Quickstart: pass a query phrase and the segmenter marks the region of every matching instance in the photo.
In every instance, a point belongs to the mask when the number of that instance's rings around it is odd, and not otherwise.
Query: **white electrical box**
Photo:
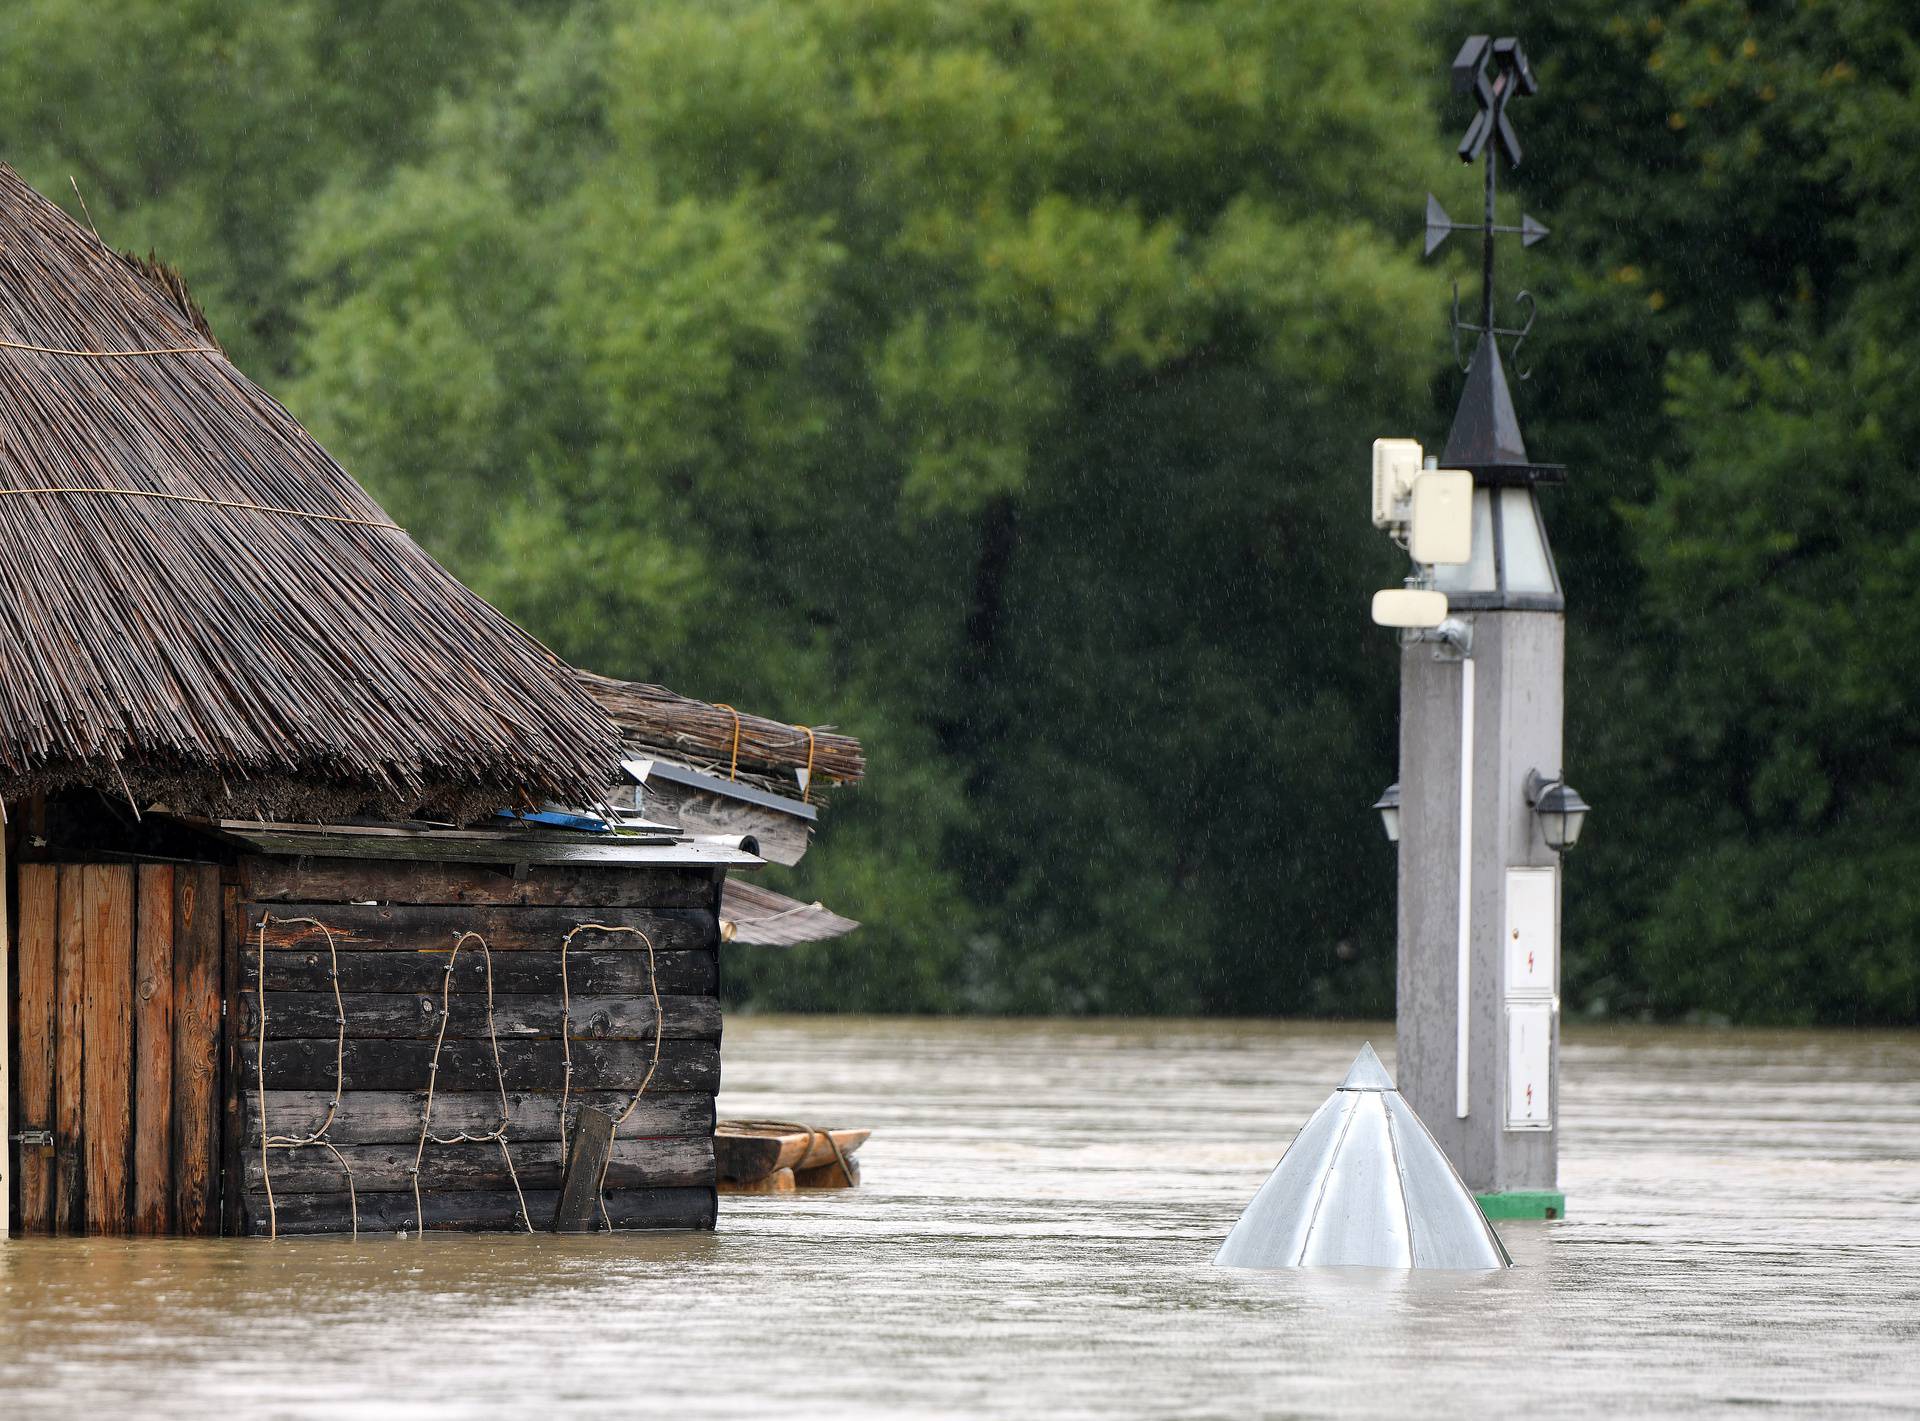
[[[1414,562],[1425,565],[1466,563],[1472,558],[1473,482],[1471,473],[1457,470],[1424,470],[1413,478],[1410,505],[1409,552]]]
[[[1550,867],[1509,868],[1506,873],[1505,966],[1504,992],[1508,998],[1550,999],[1556,994],[1558,934],[1557,869]]]
[[[1381,590],[1374,594],[1371,606],[1372,619],[1376,625],[1398,628],[1429,628],[1439,626],[1448,616],[1448,603],[1445,594],[1425,589],[1402,588]]]
[[[1417,441],[1409,439],[1375,439],[1372,449],[1371,514],[1374,527],[1384,529],[1406,522],[1408,514],[1406,505],[1412,496],[1414,481],[1422,470],[1423,448]]]
[[[1554,1009],[1550,1003],[1511,1003],[1507,1009],[1508,1040],[1506,1128],[1510,1130],[1551,1130],[1550,1068]]]

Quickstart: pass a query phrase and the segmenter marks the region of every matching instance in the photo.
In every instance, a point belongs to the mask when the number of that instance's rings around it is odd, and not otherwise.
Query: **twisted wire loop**
[[[587,931],[635,936],[645,945],[648,957],[649,988],[654,1011],[653,1044],[651,1058],[645,1075],[613,1123],[616,1132],[633,1114],[657,1072],[661,1053],[664,1023],[664,1010],[658,987],[656,953],[653,941],[645,932],[632,926],[583,923],[575,926],[563,938],[560,955],[562,1005],[561,1038],[563,1049],[563,1086],[559,1116],[561,1143],[561,1165],[563,1176],[570,1157],[568,1113],[573,1066],[571,1055],[571,999],[567,964],[569,951],[576,936]],[[610,1232],[613,1226],[604,1199],[605,1176],[611,1162],[611,1150],[596,1185],[596,1196],[605,1229]]]
[[[270,1241],[277,1239],[277,1206],[272,1189],[269,1152],[274,1149],[294,1150],[316,1146],[326,1149],[343,1171],[349,1195],[353,1237],[358,1237],[357,1193],[352,1169],[328,1135],[339,1110],[344,1087],[345,1014],[340,992],[337,948],[331,930],[319,920],[305,917],[277,919],[286,925],[304,925],[326,938],[329,955],[328,975],[336,1010],[336,1043],[334,1088],[320,1127],[304,1135],[273,1135],[268,1127],[265,1070],[268,1016],[266,959],[268,927],[275,919],[271,913],[263,913],[258,932],[258,980],[255,994],[258,1015],[256,1082],[261,1142],[262,1183],[268,1207]]]
[[[511,1155],[507,1134],[511,1113],[495,1024],[494,989],[490,946],[481,934],[469,930],[459,933],[443,971],[439,1027],[428,1069],[428,1077],[414,1162],[408,1171],[416,1205],[416,1236],[424,1236],[424,1215],[420,1183],[421,1165],[427,1144],[497,1143],[519,1203],[519,1217],[527,1233],[535,1231]],[[451,985],[459,953],[469,940],[479,944],[485,968],[487,1038],[492,1055],[501,1114],[495,1128],[481,1135],[462,1130],[450,1135],[433,1134],[431,1124],[439,1061],[448,1025]]]

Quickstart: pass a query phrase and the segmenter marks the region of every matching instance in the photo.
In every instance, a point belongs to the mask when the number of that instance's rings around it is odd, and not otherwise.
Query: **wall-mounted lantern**
[[[1380,814],[1387,839],[1396,844],[1400,837],[1400,784],[1396,781],[1388,786],[1372,807]]]
[[[1562,779],[1543,776],[1538,770],[1531,770],[1526,781],[1526,794],[1548,846],[1557,853],[1563,853],[1577,842],[1590,807],[1578,793]]]

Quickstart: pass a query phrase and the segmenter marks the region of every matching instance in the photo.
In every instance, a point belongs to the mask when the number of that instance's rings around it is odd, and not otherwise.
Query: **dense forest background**
[[[14,0],[0,12],[0,157],[116,245],[179,265],[233,356],[314,430],[431,551],[569,660],[795,720],[838,723],[868,743],[870,782],[838,799],[797,883],[869,925],[835,945],[733,958],[731,988],[765,1006],[941,1010],[1379,1014],[1391,1009],[1393,858],[1368,805],[1394,775],[1396,652],[1365,607],[1398,568],[1365,519],[1367,445],[1384,432],[1441,440],[1458,386],[1443,315],[1468,253],[1418,261],[1423,193],[1470,213],[1475,179],[1451,154],[1469,110],[1450,94],[1445,64],[1468,31],[1520,34],[1543,86],[1515,111],[1529,154],[1514,196],[1555,235],[1508,264],[1542,301],[1521,411],[1534,451],[1572,466],[1547,509],[1570,600],[1569,774],[1598,810],[1567,871],[1566,1000],[1572,1013],[1841,1022],[1920,1016],[1920,844],[1902,810],[1920,767],[1920,385],[1920,56],[1904,5],[1880,3],[1306,3],[1302,0],[193,0]]]

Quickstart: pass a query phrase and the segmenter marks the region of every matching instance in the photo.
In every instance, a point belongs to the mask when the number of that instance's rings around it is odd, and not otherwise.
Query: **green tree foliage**
[[[12,0],[0,9],[0,133],[6,161],[48,194],[91,221],[112,241],[189,264],[195,291],[232,355],[263,377],[284,371],[293,356],[295,307],[300,295],[292,259],[318,190],[331,180],[369,184],[422,148],[428,126],[449,95],[493,85],[513,59],[500,40],[513,38],[554,5],[503,0],[286,0],[268,5],[249,0]]]
[[[1388,1001],[1387,855],[1364,808],[1392,759],[1391,649],[1351,656],[1367,591],[1393,564],[1359,517],[1359,469],[1371,431],[1425,389],[1435,288],[1393,231],[1436,150],[1416,91],[1371,80],[1422,65],[1412,14],[1218,3],[685,3],[580,8],[528,45],[548,56],[506,83],[444,105],[417,155],[371,186],[356,173],[330,189],[299,245],[305,337],[289,399],[403,517],[479,587],[581,663],[857,729],[872,750],[872,782],[841,802],[805,882],[870,924],[844,944],[744,964],[745,987],[767,1003],[935,1008],[1299,1011]]]
[[[1441,434],[1459,385],[1443,354],[1444,270],[1418,267],[1413,229],[1423,188],[1470,212],[1473,176],[1448,162],[1466,107],[1446,94],[1443,61],[1469,29],[1523,35],[1545,85],[1517,114],[1531,154],[1519,187],[1555,240],[1518,257],[1544,311],[1520,405],[1535,449],[1574,470],[1548,504],[1571,595],[1569,770],[1600,809],[1570,878],[1567,993],[1572,1008],[1789,1020],[1911,1019],[1920,1008],[1920,855],[1897,815],[1915,776],[1915,406],[1916,48],[1897,6],[1508,0],[1496,13],[1403,0],[1344,6],[1221,0],[283,0],[18,0],[0,12],[0,132],[7,160],[113,241],[181,264],[227,344],[454,570],[575,662],[861,734],[872,764],[793,883],[868,922],[861,934],[798,954],[740,954],[728,987],[763,1004],[926,1010],[1383,1011],[1392,993],[1391,857],[1366,806],[1393,772],[1395,654],[1365,623],[1365,596],[1398,570],[1361,515],[1367,441],[1380,432]]]
[[[1911,471],[1920,439],[1913,329],[1920,305],[1914,258],[1920,61],[1905,8],[1890,4],[1516,4],[1500,18],[1542,56],[1543,97],[1525,117],[1539,163],[1526,170],[1530,200],[1554,209],[1552,387],[1533,426],[1536,443],[1577,466],[1556,530],[1579,618],[1574,622],[1570,764],[1601,809],[1570,900],[1569,994],[1593,1007],[1784,1021],[1911,1020],[1920,1014],[1920,852],[1901,815],[1920,770],[1912,697],[1920,681],[1920,494]]]

